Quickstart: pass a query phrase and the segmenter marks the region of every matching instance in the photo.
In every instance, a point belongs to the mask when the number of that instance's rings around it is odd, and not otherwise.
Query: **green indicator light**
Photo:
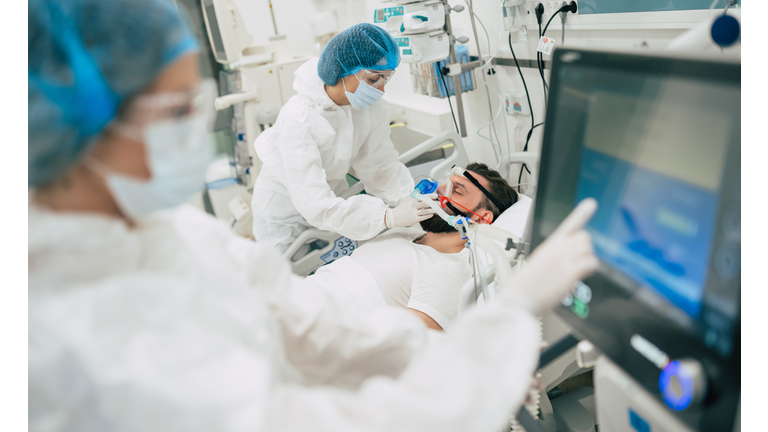
[[[578,298],[574,298],[571,307],[572,311],[579,317],[583,319],[587,318],[589,314],[589,306]]]

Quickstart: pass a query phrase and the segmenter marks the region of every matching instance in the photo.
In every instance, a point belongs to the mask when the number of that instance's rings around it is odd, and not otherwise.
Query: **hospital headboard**
[[[443,133],[423,142],[415,147],[399,156],[398,160],[405,164],[440,145],[449,142],[453,144],[454,150],[452,154],[436,166],[430,172],[430,176],[434,179],[438,177],[448,169],[455,165],[465,167],[469,162],[469,160],[460,135],[453,131],[445,131]]]
[[[446,131],[419,144],[398,157],[398,161],[406,164],[425,153],[447,142],[453,143],[454,149],[452,154],[433,168],[430,172],[430,176],[434,179],[439,176],[454,165],[465,167],[469,162],[467,154],[461,138],[455,131]],[[364,190],[364,185],[360,182],[353,185],[348,189],[340,194],[340,197],[345,199],[358,194]]]

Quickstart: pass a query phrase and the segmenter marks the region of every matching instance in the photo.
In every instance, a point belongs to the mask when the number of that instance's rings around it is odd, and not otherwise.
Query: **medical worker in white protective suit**
[[[198,81],[196,42],[172,3],[163,0],[30,0],[28,54],[29,165],[28,312],[28,418],[30,431],[251,431],[497,431],[520,406],[531,382],[539,351],[537,314],[551,308],[574,283],[597,267],[588,236],[581,228],[595,209],[594,201],[583,204],[533,254],[526,269],[491,303],[460,318],[449,336],[430,331],[409,311],[387,308],[367,317],[339,307],[321,291],[296,288],[297,279],[272,248],[237,237],[221,222],[190,206],[178,206],[202,184],[210,154],[204,128],[212,107],[212,86]]]
[[[406,166],[396,160],[398,155],[390,138],[390,110],[385,101],[379,100],[400,59],[398,46],[387,32],[371,24],[364,23],[352,26],[331,39],[318,58],[310,59],[296,71],[293,87],[299,93],[293,96],[281,110],[275,125],[260,135],[255,142],[256,152],[263,165],[255,184],[252,205],[254,216],[253,230],[257,241],[274,246],[283,251],[306,229],[314,227],[339,233],[354,240],[370,239],[386,228],[410,226],[431,216],[434,212],[427,205],[408,197],[415,185]],[[348,188],[346,176],[351,167],[365,186],[366,194],[343,199],[338,195]]]

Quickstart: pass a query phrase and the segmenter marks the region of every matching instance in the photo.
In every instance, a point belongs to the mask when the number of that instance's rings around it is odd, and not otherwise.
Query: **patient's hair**
[[[471,163],[465,168],[485,178],[489,183],[488,191],[500,202],[503,208],[499,209],[492,203],[488,197],[483,194],[483,200],[480,205],[492,212],[494,221],[507,209],[518,201],[518,194],[498,172],[489,168],[485,163]]]

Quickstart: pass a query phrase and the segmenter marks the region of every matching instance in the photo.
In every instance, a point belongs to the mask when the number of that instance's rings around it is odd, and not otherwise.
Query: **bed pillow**
[[[520,194],[517,202],[509,208],[503,212],[493,224],[495,226],[510,232],[519,238],[523,236],[532,201],[532,199],[526,195]]]

